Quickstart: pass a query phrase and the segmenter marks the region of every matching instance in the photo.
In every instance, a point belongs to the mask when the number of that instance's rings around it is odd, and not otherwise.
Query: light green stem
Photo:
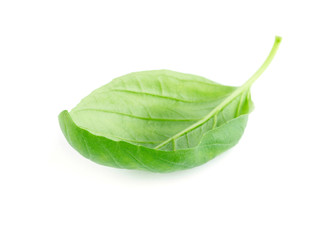
[[[262,65],[249,79],[244,85],[245,85],[250,87],[259,77],[266,69],[270,64],[274,57],[278,49],[281,42],[282,38],[276,35],[274,44],[268,56]]]
[[[207,121],[214,116],[225,107],[229,103],[243,92],[250,88],[251,86],[260,75],[264,72],[271,62],[275,55],[281,42],[282,38],[278,36],[276,36],[274,44],[268,56],[260,68],[251,76],[247,82],[238,88],[234,91],[222,102],[203,118],[197,122],[185,129],[173,136],[169,138],[157,146],[156,145],[155,149],[159,149],[167,144],[171,141],[174,141],[181,136],[205,123]]]

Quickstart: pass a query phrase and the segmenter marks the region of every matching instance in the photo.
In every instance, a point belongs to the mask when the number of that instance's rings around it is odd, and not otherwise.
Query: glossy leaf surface
[[[69,112],[63,111],[59,116],[60,126],[66,138],[71,145],[84,156],[98,163],[114,167],[132,169],[139,169],[157,172],[167,172],[191,168],[202,164],[235,145],[242,135],[246,125],[248,114],[252,111],[253,107],[250,95],[250,87],[270,63],[277,49],[281,39],[277,37],[273,48],[267,59],[260,69],[241,87],[224,86],[199,76],[166,70],[145,71],[132,73],[115,79],[106,85],[94,91]]]

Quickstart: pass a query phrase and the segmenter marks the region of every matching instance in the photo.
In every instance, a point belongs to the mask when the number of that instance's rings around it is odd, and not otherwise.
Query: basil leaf
[[[241,87],[224,86],[199,76],[166,70],[147,71],[131,73],[113,80],[108,84],[94,91],[69,112],[65,110],[59,116],[59,120],[62,131],[70,145],[84,156],[100,164],[120,168],[146,170],[156,172],[168,172],[190,168],[200,165],[206,162],[235,145],[241,137],[246,126],[248,115],[253,110],[253,105],[250,95],[250,87],[269,65],[275,54],[281,41],[281,37],[276,37],[274,45],[269,55],[264,63],[254,75]]]

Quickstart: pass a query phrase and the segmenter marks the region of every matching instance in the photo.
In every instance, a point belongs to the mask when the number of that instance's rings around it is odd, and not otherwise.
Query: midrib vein
[[[178,133],[155,147],[155,149],[158,149],[164,146],[171,141],[173,141],[180,137],[181,136],[193,130],[207,122],[210,119],[214,116],[224,107],[228,104],[236,97],[244,91],[244,85],[237,89],[230,95],[222,102],[216,107],[208,114],[203,118],[199,121],[193,124],[187,128]]]
[[[167,144],[171,141],[174,141],[181,136],[206,123],[208,120],[214,116],[234,99],[245,91],[248,90],[255,81],[266,69],[269,65],[274,57],[278,49],[279,45],[281,41],[281,37],[276,36],[274,44],[268,56],[264,62],[258,70],[251,76],[247,82],[235,90],[208,114],[203,118],[199,121],[193,124],[192,125],[173,136],[169,138],[157,146],[156,145],[155,149],[159,149]]]

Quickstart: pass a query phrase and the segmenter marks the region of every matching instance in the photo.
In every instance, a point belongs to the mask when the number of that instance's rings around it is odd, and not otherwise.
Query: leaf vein
[[[83,109],[78,109],[73,113],[84,111],[93,111],[109,113],[114,114],[121,115],[129,117],[134,118],[145,120],[156,121],[197,121],[201,119],[176,119],[158,118],[154,118],[138,116],[125,113],[124,113],[113,111],[103,109],[87,108],[81,108]],[[148,112],[147,113],[148,115]]]
[[[177,98],[168,96],[165,96],[157,94],[145,92],[140,92],[131,90],[121,89],[110,89],[110,91],[122,92],[136,94],[141,94],[155,97],[159,98],[163,98],[165,99],[177,101],[189,103],[197,103],[196,101],[192,101],[184,99]]]

